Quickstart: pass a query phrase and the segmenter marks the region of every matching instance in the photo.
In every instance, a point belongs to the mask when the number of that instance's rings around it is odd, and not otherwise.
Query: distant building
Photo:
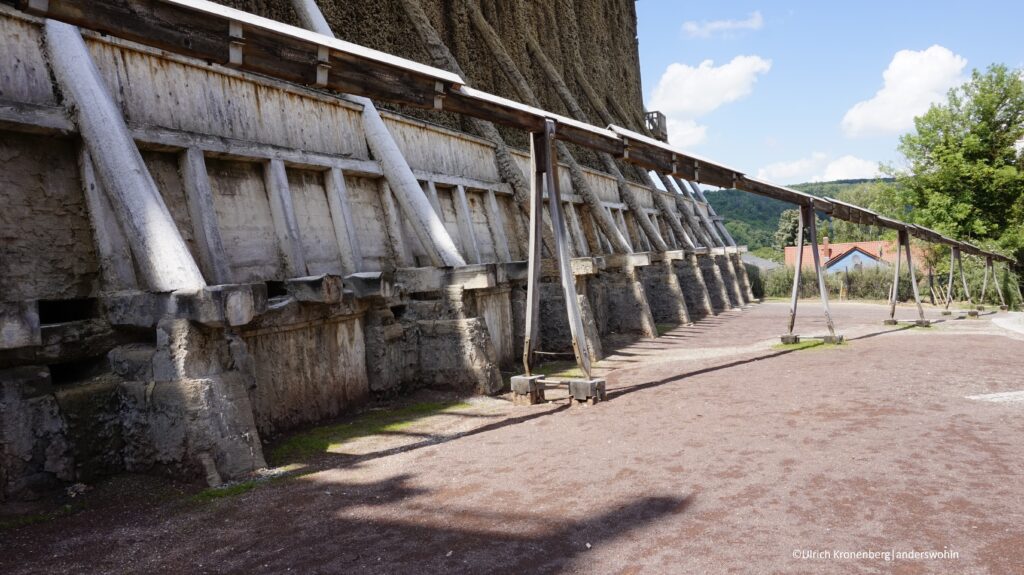
[[[889,265],[893,264],[897,255],[896,242],[883,240],[839,243],[832,244],[826,236],[821,244],[817,246],[822,265],[829,272],[851,271]],[[797,246],[786,246],[785,251],[785,266],[795,268],[797,257]],[[924,253],[912,244],[911,249],[915,267],[919,271],[924,271]],[[802,263],[803,269],[813,269],[813,246],[805,245]],[[905,267],[906,254],[902,253],[903,267]]]

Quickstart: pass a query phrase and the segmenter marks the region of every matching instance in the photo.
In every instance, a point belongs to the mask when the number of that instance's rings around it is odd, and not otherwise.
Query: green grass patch
[[[803,340],[798,343],[792,344],[786,344],[780,343],[772,346],[772,350],[789,351],[795,351],[814,348],[819,349],[834,349],[842,347],[842,345],[831,344],[827,344],[820,340]]]
[[[274,464],[279,464],[302,461],[323,453],[348,441],[360,437],[400,431],[409,427],[419,420],[436,414],[464,409],[470,406],[463,402],[424,402],[394,409],[367,412],[347,422],[319,427],[288,437],[270,448],[267,453],[268,461]]]
[[[232,497],[253,490],[260,484],[266,482],[259,480],[250,480],[232,484],[225,486],[208,488],[191,497],[193,501],[202,502],[209,502],[224,498]]]
[[[565,360],[555,361],[547,362],[533,368],[531,372],[535,375],[542,375],[556,379],[560,378],[583,379],[587,377],[578,366],[575,361]]]
[[[23,527],[48,521],[69,515],[80,509],[80,505],[65,504],[61,507],[52,511],[15,516],[7,518],[0,518],[0,531]]]

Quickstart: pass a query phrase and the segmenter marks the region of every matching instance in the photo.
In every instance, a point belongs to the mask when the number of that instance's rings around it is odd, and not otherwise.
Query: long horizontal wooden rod
[[[823,198],[746,176],[743,172],[678,149],[665,143],[615,125],[603,128],[474,89],[456,74],[203,0],[0,0],[35,15],[51,18],[165,50],[293,82],[414,107],[454,112],[534,133],[542,131],[547,120],[555,120],[558,139],[603,152],[658,173],[724,188],[733,188],[814,209],[841,220],[905,231],[923,240],[955,247],[966,253],[1011,263],[1015,260],[942,235],[930,229],[902,222],[845,202]]]

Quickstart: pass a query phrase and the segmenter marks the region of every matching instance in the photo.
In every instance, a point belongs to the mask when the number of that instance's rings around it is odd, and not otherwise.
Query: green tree
[[[993,65],[983,72],[975,70],[969,82],[949,92],[947,102],[934,105],[922,116],[915,119],[915,131],[901,137],[899,150],[906,159],[907,170],[886,169],[897,179],[891,195],[893,215],[933,228],[941,233],[991,247],[999,247],[1021,259],[1024,255],[1024,157],[1020,144],[1024,138],[1024,81],[1021,70],[1011,70],[1002,65]],[[899,206],[904,206],[905,213],[898,213]]]
[[[800,213],[799,209],[789,209],[782,212],[779,218],[777,231],[774,233],[775,245],[783,250],[786,246],[795,246],[797,240],[799,228]]]

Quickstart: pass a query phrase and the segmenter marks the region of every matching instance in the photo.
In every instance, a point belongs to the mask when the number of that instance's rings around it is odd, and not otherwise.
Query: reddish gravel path
[[[882,328],[883,306],[836,305],[836,322],[852,342],[837,349],[772,350],[787,314],[784,304],[765,304],[678,329],[657,341],[638,342],[610,359],[609,401],[593,407],[568,409],[564,402],[516,409],[503,400],[484,400],[391,437],[369,438],[345,454],[330,455],[319,472],[206,504],[184,504],[179,498],[145,506],[134,502],[84,511],[63,519],[0,533],[0,573],[102,572],[107,573],[479,573],[483,572],[666,573],[1024,573],[1024,402],[986,402],[964,396],[1024,390],[1024,336],[1000,330],[989,319],[949,320],[927,330]],[[954,551],[957,559],[794,558],[794,552],[887,551]],[[799,321],[802,333],[823,332],[817,305],[807,304]]]

